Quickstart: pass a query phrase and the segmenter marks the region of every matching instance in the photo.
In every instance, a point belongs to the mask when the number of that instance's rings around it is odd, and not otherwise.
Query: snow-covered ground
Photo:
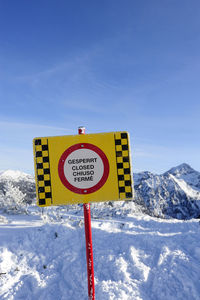
[[[200,228],[199,221],[194,219],[187,221],[157,219],[138,212],[133,215],[108,217],[92,218],[92,225],[96,300],[133,300],[137,299],[152,300],[167,300],[200,299]],[[0,215],[0,299],[13,300],[84,300],[88,299],[87,294],[87,273],[85,253],[85,241],[83,220],[81,211],[52,208],[44,209],[43,215],[40,210],[33,207],[27,215]]]

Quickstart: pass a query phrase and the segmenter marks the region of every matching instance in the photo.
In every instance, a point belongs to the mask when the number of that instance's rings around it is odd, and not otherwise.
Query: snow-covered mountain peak
[[[152,215],[154,215],[166,217],[166,216],[183,219],[187,219],[193,217],[199,217],[200,213],[200,173],[191,168],[188,164],[185,163],[173,168],[163,174],[159,175],[148,172],[143,172],[138,174],[134,174],[135,191],[136,197],[137,202],[142,203]]]
[[[164,174],[165,176],[169,176],[170,174],[174,176],[178,179],[184,180],[186,183],[196,188],[200,189],[200,172],[197,171],[190,167],[188,164],[184,163],[180,165],[171,169],[165,173]]]
[[[189,174],[195,172],[197,172],[192,168],[191,167],[191,166],[185,163],[183,163],[179,165],[170,169],[170,170],[165,173],[166,174],[171,174],[177,177],[181,177],[182,175]]]
[[[137,185],[142,181],[140,180],[146,180],[152,177],[153,175],[152,173],[148,171],[143,171],[145,172],[135,173],[134,174],[134,185],[138,186]]]
[[[33,177],[30,175],[20,171],[16,170],[8,170],[0,172],[0,180],[7,180],[16,181],[27,180],[25,181],[29,180],[33,181]]]

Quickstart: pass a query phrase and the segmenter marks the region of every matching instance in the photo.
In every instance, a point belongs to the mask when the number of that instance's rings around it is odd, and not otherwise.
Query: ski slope
[[[182,221],[157,219],[139,213],[122,218],[116,217],[101,219],[92,219],[92,225],[94,260],[96,300],[112,300],[117,299],[122,300],[142,299],[147,300],[200,299],[200,245],[199,241],[200,229],[198,220]],[[27,300],[31,299],[48,300],[82,300],[87,299],[87,273],[85,253],[85,243],[83,217],[74,210],[55,209],[51,208],[42,213],[35,209],[29,211],[29,215],[4,215],[0,219],[0,299],[13,300]]]

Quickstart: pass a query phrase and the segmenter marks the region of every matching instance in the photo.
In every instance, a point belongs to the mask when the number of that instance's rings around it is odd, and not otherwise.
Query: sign
[[[37,203],[40,206],[61,205],[83,203],[107,201],[133,199],[132,176],[130,155],[129,136],[127,132],[112,132],[110,133],[89,134],[83,135],[49,137],[35,138],[33,142],[34,151]]]
[[[79,143],[81,144],[76,144],[67,149],[62,155],[59,161],[58,168],[59,177],[64,185],[70,190],[75,193],[82,194],[88,194],[96,191],[102,187],[106,181],[108,177],[109,173],[109,163],[107,158],[103,151],[99,148],[94,145],[86,143]]]

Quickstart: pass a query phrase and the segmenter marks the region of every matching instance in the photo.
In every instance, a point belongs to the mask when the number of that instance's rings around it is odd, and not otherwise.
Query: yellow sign
[[[37,202],[38,206],[64,205],[71,204],[86,203],[108,201],[133,199],[132,175],[130,153],[129,136],[127,132],[112,132],[110,133],[87,134],[68,136],[46,137],[37,138],[33,139],[36,184]]]

